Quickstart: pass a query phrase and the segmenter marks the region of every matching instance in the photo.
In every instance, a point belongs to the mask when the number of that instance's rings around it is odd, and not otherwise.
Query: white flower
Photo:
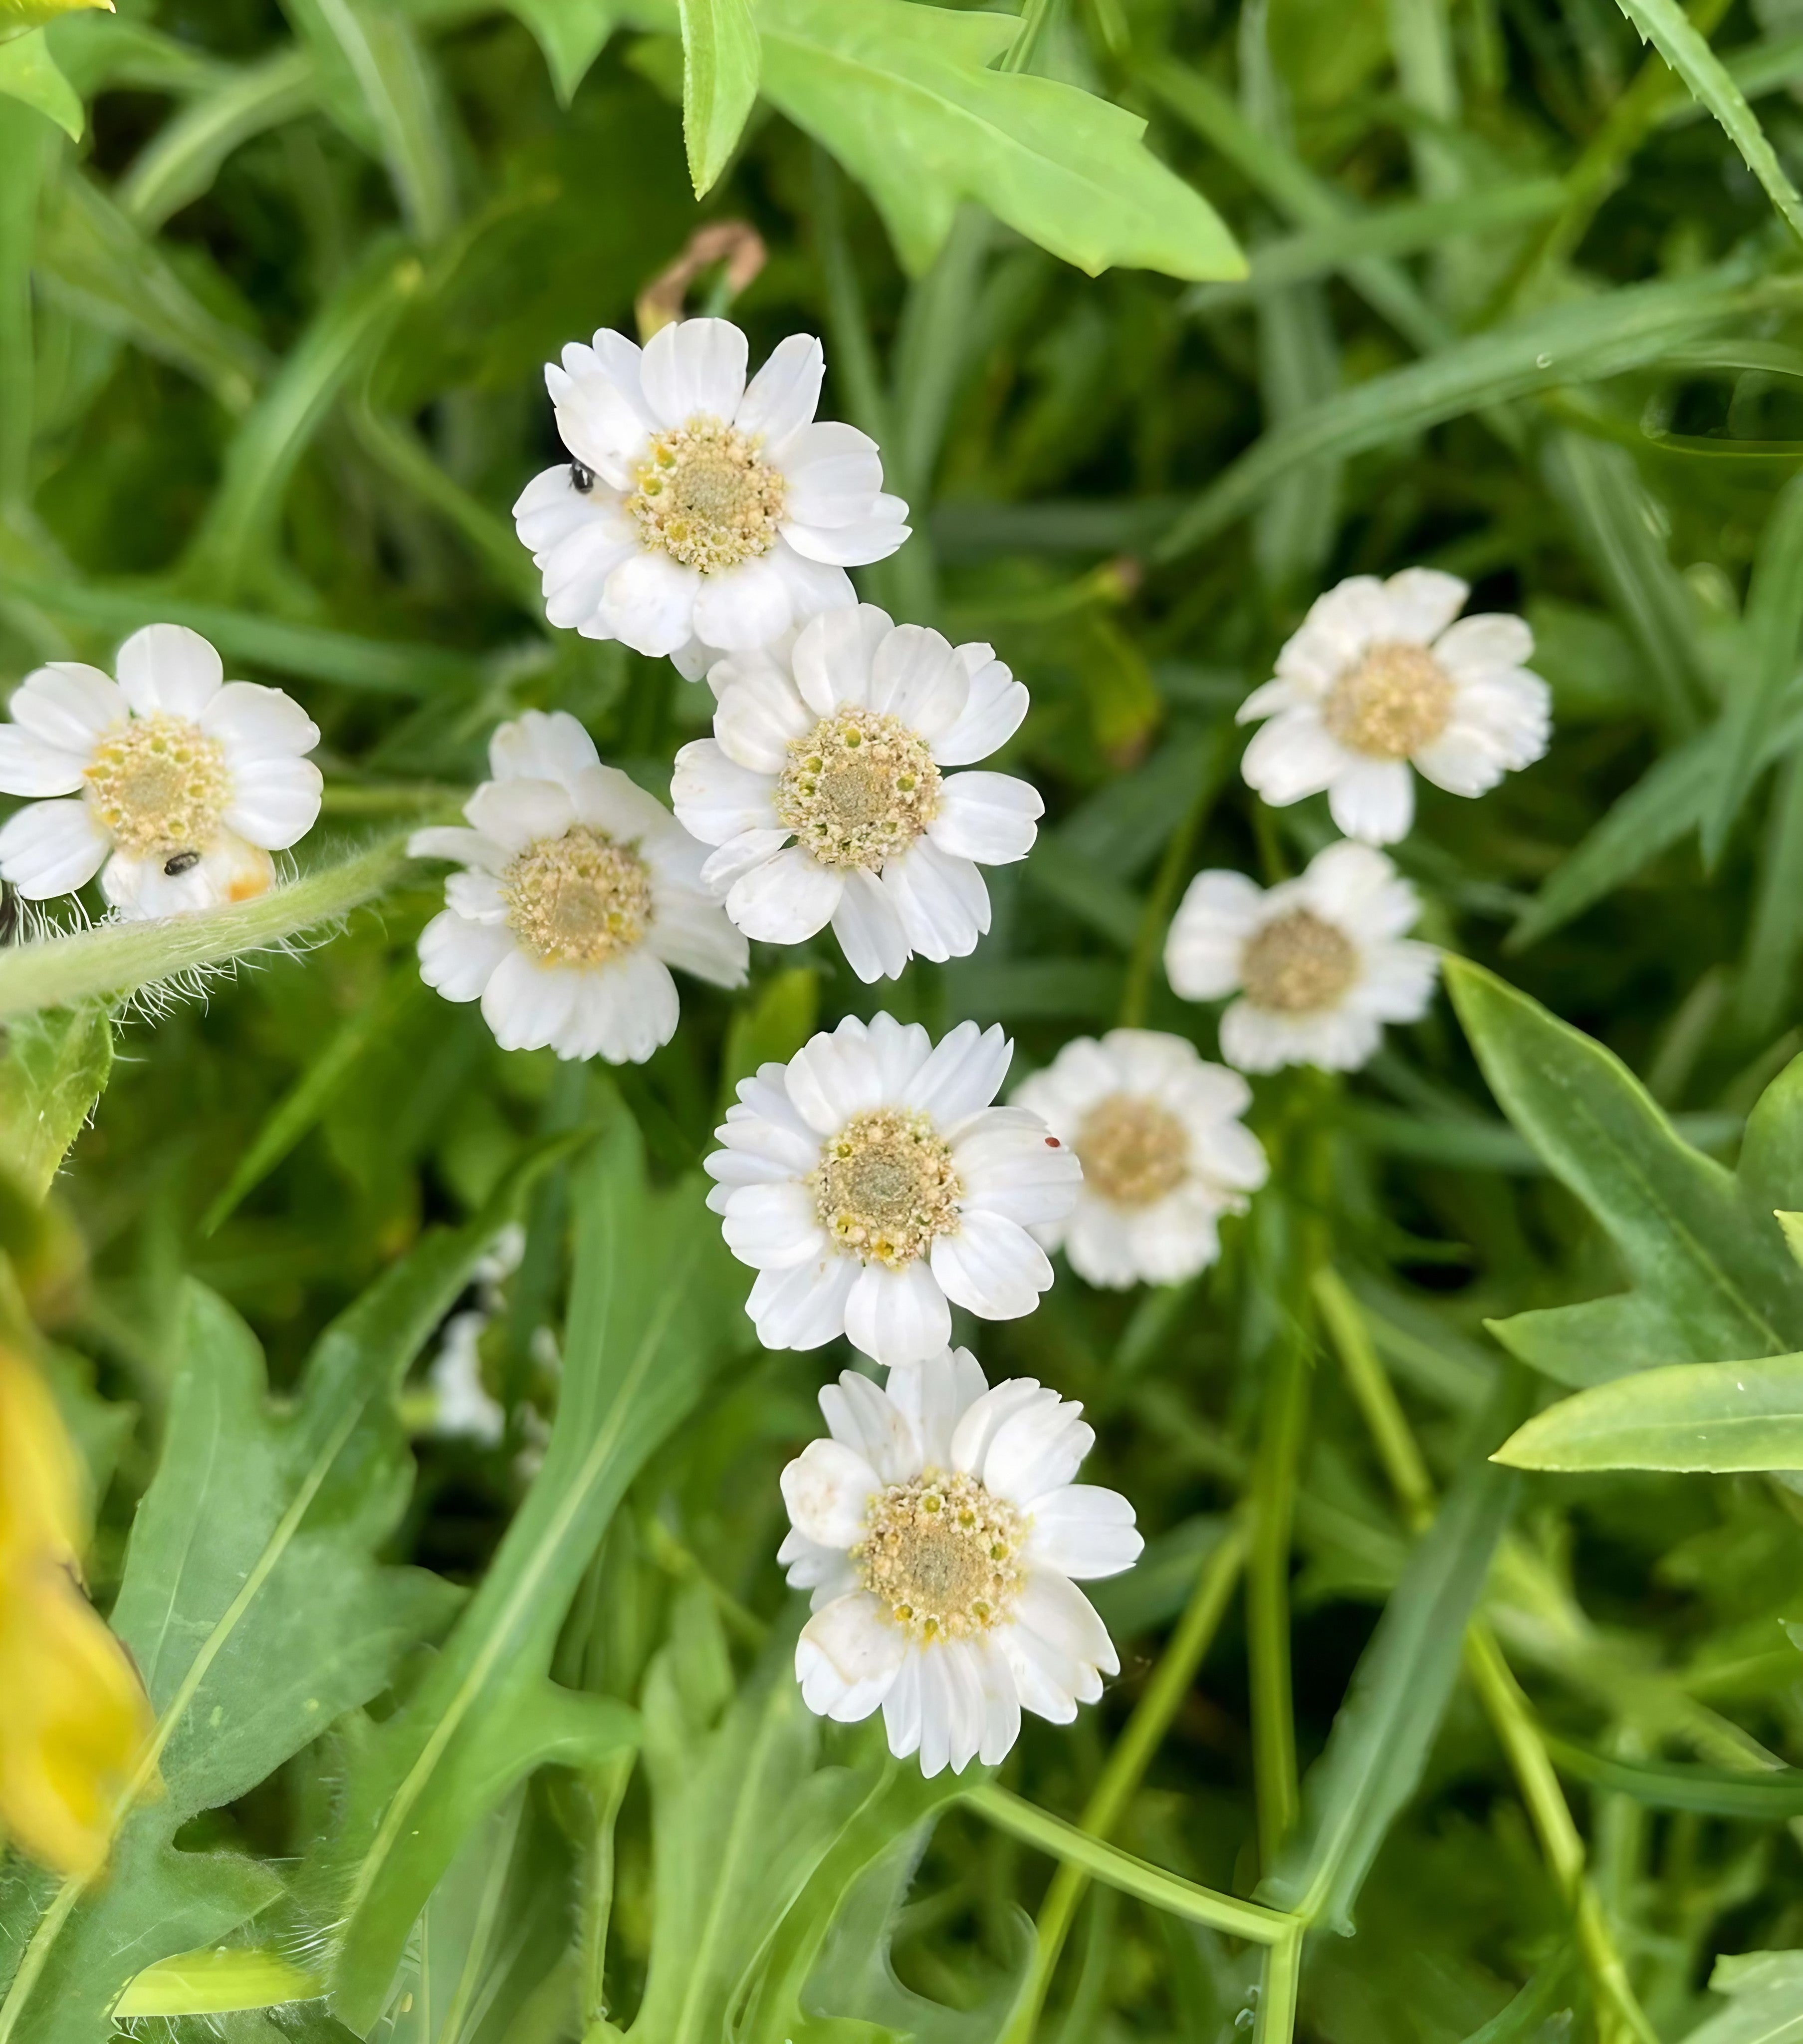
[[[1016,730],[1027,709],[1027,692],[984,644],[953,647],[939,634],[864,605],[834,609],[807,624],[789,645],[723,662],[708,676],[719,697],[712,738],[686,744],[678,754],[671,792],[677,815],[695,836],[717,847],[703,875],[724,895],[727,915],[748,936],[773,943],[800,943],[831,922],[852,969],[865,982],[898,975],[914,954],[937,961],[969,955],[991,924],[989,895],[977,865],[1022,859],[1034,843],[1044,804],[1030,783],[995,772],[943,773],[988,757]]]
[[[117,682],[90,665],[57,661],[29,673],[10,700],[11,724],[0,726],[0,792],[39,798],[0,827],[0,875],[31,901],[73,893],[98,874],[107,901],[127,918],[154,917],[246,901],[267,892],[276,877],[270,852],[293,846],[310,829],[320,809],[321,774],[305,755],[320,740],[318,728],[283,691],[243,681],[224,682],[218,652],[194,631],[160,623],[136,632],[119,648]]]
[[[819,1394],[831,1438],[815,1440],[784,1470],[781,1485],[792,1526],[778,1552],[792,1585],[811,1590],[813,1613],[796,1642],[796,1670],[808,1708],[841,1722],[860,1721],[882,1707],[890,1749],[899,1758],[918,1753],[924,1775],[1002,1761],[1018,1738],[1022,1707],[1055,1723],[1068,1723],[1119,1666],[1104,1625],[1074,1581],[1114,1576],[1131,1566],[1143,1549],[1130,1503],[1116,1492],[1072,1481],[1095,1439],[1076,1405],[1027,1378],[988,1387],[973,1357],[959,1350],[894,1372],[885,1390],[850,1371]]]
[[[1420,915],[1418,897],[1387,855],[1360,843],[1341,841],[1321,851],[1300,877],[1266,890],[1237,871],[1205,870],[1193,880],[1172,924],[1164,958],[1170,984],[1183,997],[1203,1001],[1241,993],[1221,1018],[1222,1055],[1244,1070],[1263,1072],[1295,1062],[1347,1070],[1362,1066],[1379,1047],[1383,1024],[1418,1020],[1430,1003],[1438,962],[1433,947],[1404,937]]]
[[[1334,824],[1346,835],[1378,844],[1400,840],[1412,826],[1414,796],[1411,767],[1450,793],[1474,797],[1544,754],[1550,736],[1550,690],[1526,665],[1534,645],[1525,621],[1510,614],[1479,615],[1452,622],[1470,592],[1463,581],[1437,571],[1414,568],[1381,582],[1370,575],[1352,578],[1318,598],[1276,659],[1276,678],[1255,690],[1241,707],[1237,720],[1272,719],[1249,742],[1242,763],[1245,780],[1268,803],[1281,807],[1325,789]]]
[[[1251,1101],[1250,1089],[1238,1074],[1202,1059],[1191,1043],[1174,1035],[1120,1028],[1100,1039],[1078,1039],[1066,1043],[1050,1066],[1022,1082],[1014,1102],[1039,1115],[1078,1156],[1084,1173],[1080,1195],[1069,1220],[1034,1231],[1047,1248],[1064,1247],[1074,1270],[1093,1285],[1123,1288],[1140,1281],[1168,1285],[1191,1278],[1218,1255],[1218,1218],[1245,1209],[1246,1195],[1264,1183],[1268,1166],[1261,1145],[1240,1120]]]
[[[481,1001],[484,1018],[504,1049],[553,1048],[560,1058],[642,1062],[674,1033],[679,1005],[671,965],[723,986],[740,986],[746,977],[748,947],[699,881],[703,852],[658,802],[617,770],[601,765],[591,738],[571,715],[531,711],[496,729],[489,747],[493,778],[478,789],[463,810],[472,828],[434,827],[415,832],[408,847],[413,855],[454,859],[466,868],[447,881],[445,910],[428,924],[418,941],[422,978],[452,1001]]]
[[[433,1431],[440,1436],[469,1438],[490,1447],[499,1444],[504,1433],[505,1412],[488,1391],[481,1376],[480,1340],[493,1316],[478,1308],[455,1314],[444,1324],[440,1349],[428,1372],[428,1383],[434,1397]]]
[[[998,1025],[984,1032],[966,1020],[933,1047],[925,1029],[878,1013],[868,1026],[854,1017],[813,1037],[787,1064],[768,1063],[742,1084],[704,1169],[718,1181],[708,1196],[733,1254],[759,1272],[746,1305],[765,1347],[812,1349],[842,1334],[884,1366],[916,1362],[944,1349],[950,1335],[949,1301],[992,1320],[1030,1313],[1054,1274],[1030,1231],[1068,1214],[1081,1177],[1077,1161],[1038,1116],[1021,1108],[992,1107],[1013,1052]]]
[[[647,656],[674,655],[692,678],[709,648],[742,651],[766,644],[803,619],[856,599],[845,567],[886,559],[908,537],[906,504],[883,491],[880,451],[868,436],[846,424],[813,422],[824,368],[820,343],[803,334],[784,340],[747,386],[746,336],[728,321],[698,317],[665,327],[642,350],[612,330],[597,331],[590,348],[573,343],[545,373],[561,436],[574,460],[536,475],[513,507],[517,531],[542,572],[548,620],[596,639],[617,639]]]

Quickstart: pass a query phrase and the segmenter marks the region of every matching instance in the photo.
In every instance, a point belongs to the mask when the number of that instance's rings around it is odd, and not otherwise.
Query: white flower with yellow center
[[[224,679],[221,659],[209,643],[188,628],[159,623],[136,632],[119,649],[117,680],[82,663],[54,662],[29,674],[10,699],[11,724],[0,726],[0,792],[38,798],[0,827],[0,875],[29,901],[71,893],[99,874],[105,897],[122,916],[151,918],[248,900],[266,892],[276,877],[270,852],[293,846],[310,829],[320,809],[320,771],[305,755],[319,742],[319,729],[292,699],[276,688]]]
[[[846,568],[886,559],[908,537],[906,504],[883,491],[880,450],[867,436],[846,424],[814,421],[824,367],[819,340],[800,334],[782,341],[748,386],[746,336],[727,321],[696,317],[662,328],[642,350],[615,332],[599,330],[590,347],[573,343],[545,372],[561,436],[573,459],[535,476],[513,507],[517,532],[541,571],[549,622],[658,657],[673,655],[692,679],[713,652],[757,647],[822,610],[856,601]]]
[[[1242,767],[1246,782],[1268,803],[1281,807],[1325,790],[1335,825],[1348,836],[1381,845],[1403,838],[1414,821],[1414,771],[1454,795],[1475,797],[1545,753],[1552,728],[1550,690],[1525,664],[1534,651],[1530,628],[1515,615],[1486,614],[1454,620],[1470,593],[1463,581],[1438,571],[1416,567],[1383,581],[1370,576],[1352,577],[1318,599],[1278,657],[1276,678],[1255,690],[1238,710],[1238,721],[1270,719],[1247,745]]]
[[[699,880],[702,852],[662,805],[617,770],[602,765],[589,733],[568,713],[531,711],[496,729],[489,747],[492,774],[464,807],[470,828],[434,827],[416,832],[409,843],[412,855],[456,860],[466,868],[447,881],[445,910],[428,924],[418,942],[422,978],[451,1001],[481,1001],[484,1017],[503,1049],[552,1048],[560,1058],[642,1062],[674,1033],[680,1009],[672,965],[723,987],[744,982],[748,948]]]
[[[758,1273],[746,1305],[765,1348],[813,1349],[842,1335],[885,1366],[916,1362],[941,1351],[950,1339],[952,1303],[988,1320],[1014,1319],[1031,1312],[1053,1281],[1053,1268],[1029,1229],[1057,1222],[1070,1212],[1081,1178],[1076,1158],[1034,1113],[992,1105],[1013,1053],[1000,1028],[961,1023],[934,1047],[925,1029],[879,1013],[868,1025],[854,1017],[813,1037],[787,1064],[768,1063],[742,1083],[717,1135],[725,1147],[704,1160],[728,1248]]]
[[[1268,1174],[1264,1150],[1241,1120],[1250,1102],[1250,1089],[1239,1074],[1202,1059],[1191,1043],[1172,1034],[1122,1028],[1098,1040],[1085,1038],[1068,1042],[1049,1066],[1026,1080],[1014,1093],[1015,1103],[1038,1114],[1078,1156],[1084,1174],[1080,1198],[1068,1221],[1034,1231],[1045,1247],[1063,1247],[1073,1269],[1091,1285],[1121,1289],[1141,1281],[1169,1285],[1188,1278],[1217,1259],[1220,1216],[1241,1212]]]
[[[1241,873],[1213,870],[1195,876],[1173,920],[1164,953],[1168,978],[1180,996],[1201,1002],[1239,993],[1220,1020],[1222,1055],[1244,1070],[1261,1072],[1306,1062],[1331,1070],[1362,1066],[1379,1047],[1384,1024],[1417,1020],[1430,1004],[1438,966],[1434,948],[1406,937],[1421,913],[1418,897],[1386,855],[1362,843],[1342,840],[1319,852],[1301,876],[1266,890]]]
[[[678,755],[671,793],[677,816],[696,838],[718,847],[703,874],[724,896],[727,915],[750,937],[782,944],[803,941],[831,923],[852,969],[866,982],[899,975],[912,955],[940,961],[969,954],[991,924],[990,897],[978,866],[1019,861],[1031,849],[1044,804],[1030,783],[995,772],[947,772],[986,758],[1014,733],[1027,710],[1027,692],[984,644],[953,647],[934,630],[892,621],[869,605],[833,610],[808,624],[788,644],[721,662],[708,675],[719,697],[713,738],[687,744]]]
[[[819,1394],[830,1437],[815,1440],[782,1472],[781,1488],[792,1527],[778,1552],[792,1585],[811,1591],[812,1614],[798,1639],[795,1666],[806,1704],[817,1714],[850,1723],[883,1708],[889,1746],[899,1758],[917,1754],[924,1775],[1002,1761],[1018,1738],[1022,1708],[1057,1723],[1072,1721],[1080,1703],[1095,1703],[1119,1664],[1105,1627],[1076,1581],[1115,1575],[1132,1566],[1144,1547],[1130,1502],[1114,1491],[1072,1481],[1095,1439],[1077,1405],[1027,1378],[988,1387],[974,1358],[961,1349],[892,1372],[885,1390],[850,1371]]]

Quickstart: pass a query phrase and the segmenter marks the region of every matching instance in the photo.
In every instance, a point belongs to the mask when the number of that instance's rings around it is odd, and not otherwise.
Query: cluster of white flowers
[[[1072,1042],[998,1105],[1012,1043],[965,1020],[939,1039],[884,1014],[846,1020],[741,1083],[706,1166],[728,1247],[756,1273],[746,1308],[765,1347],[808,1350],[845,1337],[888,1377],[847,1373],[819,1397],[829,1431],[784,1471],[788,1578],[814,1596],[796,1669],[808,1707],[845,1721],[883,1711],[891,1746],[931,1773],[1004,1757],[1025,1708],[1062,1722],[1118,1668],[1106,1630],[1075,1582],[1130,1567],[1142,1545],[1126,1499],[1072,1481],[1094,1439],[1076,1408],[1029,1378],[995,1386],[953,1339],[953,1307],[992,1321],[1029,1315],[1053,1281],[1053,1251],[1095,1286],[1182,1283],[1216,1260],[1221,1217],[1242,1211],[1268,1174],[1244,1073],[1300,1063],[1352,1070],[1432,1000],[1437,955],[1410,937],[1421,903],[1383,851],[1411,827],[1414,775],[1474,796],[1545,751],[1550,715],[1527,626],[1513,617],[1458,617],[1469,590],[1451,575],[1417,569],[1345,582],[1318,601],[1239,715],[1264,722],[1244,755],[1247,782],[1278,806],[1322,792],[1345,839],[1268,890],[1233,870],[1199,874],[1172,923],[1164,962],[1177,995],[1226,1007],[1216,1065],[1181,1036],[1130,1028]],[[1021,727],[1029,696],[994,652],[859,604],[845,569],[892,555],[909,531],[866,436],[815,418],[825,363],[817,340],[791,336],[748,383],[746,337],[721,319],[666,326],[642,349],[605,330],[546,371],[568,460],[535,477],[514,508],[554,624],[672,661],[713,692],[712,734],[679,752],[668,806],[608,764],[574,717],[531,709],[497,728],[462,825],[417,830],[409,850],[456,866],[418,945],[421,975],[450,1001],[476,1003],[501,1047],[639,1063],[670,1039],[679,1022],[674,968],[729,989],[746,981],[750,939],[794,945],[831,927],[852,971],[867,983],[971,953],[991,924],[984,867],[1026,858],[1044,806],[1028,782],[977,767]],[[115,681],[90,667],[55,662],[27,677],[0,732],[0,791],[35,798],[0,828],[0,876],[32,901],[73,892],[95,877],[118,914],[159,916],[253,897],[319,813],[318,730],[279,690],[224,680],[218,655],[193,632],[163,624],[125,642]],[[475,1370],[480,1311],[451,1321],[433,1376],[443,1426],[496,1439],[501,1420]]]

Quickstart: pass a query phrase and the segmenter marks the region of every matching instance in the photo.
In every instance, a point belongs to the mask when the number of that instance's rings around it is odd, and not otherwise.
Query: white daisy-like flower
[[[690,743],[678,753],[671,793],[677,815],[693,836],[716,847],[703,874],[724,896],[727,915],[747,936],[780,944],[801,942],[831,923],[853,970],[866,982],[899,975],[912,955],[940,961],[969,954],[990,925],[990,897],[978,865],[1016,862],[1031,849],[1044,803],[1030,782],[995,772],[947,772],[988,757],[1017,729],[1028,708],[1027,692],[985,644],[953,646],[930,628],[893,623],[884,611],[868,605],[834,609],[811,621],[788,644],[722,662],[708,676],[719,697],[712,738]]]
[[[1405,937],[1420,915],[1419,897],[1386,855],[1359,842],[1341,841],[1319,852],[1301,876],[1266,890],[1237,871],[1206,870],[1194,878],[1172,924],[1164,955],[1168,978],[1179,995],[1199,1002],[1240,993],[1220,1020],[1220,1043],[1226,1058],[1244,1070],[1260,1072],[1309,1062],[1327,1070],[1352,1070],[1364,1064],[1378,1048],[1384,1024],[1417,1020],[1430,1004],[1438,966],[1433,947]]]
[[[717,1182],[708,1197],[733,1254],[758,1272],[746,1305],[765,1348],[813,1349],[842,1334],[884,1366],[920,1362],[947,1347],[953,1302],[987,1320],[1015,1319],[1033,1311],[1054,1274],[1030,1229],[1062,1220],[1074,1204],[1081,1173],[1076,1158],[1038,1116],[1018,1107],[993,1107],[1014,1047],[999,1028],[961,1023],[934,1047],[926,1030],[880,1013],[867,1025],[854,1016],[815,1036],[786,1064],[767,1063],[741,1085],[704,1168]]]
[[[1531,629],[1518,616],[1488,613],[1454,620],[1470,593],[1467,583],[1444,572],[1414,567],[1390,578],[1352,577],[1318,598],[1278,656],[1276,678],[1255,690],[1238,710],[1238,721],[1270,719],[1251,740],[1243,759],[1244,778],[1266,802],[1281,807],[1325,790],[1335,825],[1345,834],[1375,844],[1403,838],[1413,824],[1414,770],[1450,793],[1474,797],[1544,755],[1550,739],[1552,697],[1546,682],[1525,667],[1534,651]]]
[[[800,334],[782,341],[748,386],[746,338],[730,321],[699,317],[664,327],[641,349],[612,330],[597,331],[590,347],[573,343],[545,372],[561,436],[574,460],[536,475],[513,507],[517,532],[542,571],[548,620],[596,639],[617,639],[647,656],[673,655],[692,678],[703,670],[708,649],[744,651],[770,642],[800,620],[856,599],[845,568],[886,559],[908,537],[906,503],[883,491],[880,450],[867,436],[845,423],[814,422],[825,362],[819,340]]]
[[[1119,1574],[1143,1550],[1131,1503],[1114,1491],[1072,1481],[1095,1439],[1077,1405],[1028,1378],[988,1386],[974,1358],[960,1350],[893,1372],[885,1390],[850,1371],[819,1394],[829,1432],[784,1468],[781,1485],[792,1527],[778,1552],[792,1585],[811,1590],[813,1612],[796,1642],[796,1672],[809,1709],[842,1723],[863,1719],[881,1707],[891,1750],[900,1758],[917,1754],[924,1775],[1002,1761],[1018,1738],[1022,1707],[1054,1723],[1069,1723],[1119,1666],[1104,1624],[1076,1582]]]
[[[319,729],[282,690],[241,681],[225,682],[220,655],[199,633],[174,624],[155,624],[132,634],[118,651],[117,682],[95,667],[55,661],[29,674],[10,699],[11,724],[0,725],[0,792],[36,798],[0,828],[0,875],[30,901],[73,893],[98,874],[105,899],[124,917],[152,918],[246,901],[267,892],[276,877],[271,852],[293,846],[311,828],[320,809],[322,775],[305,755],[319,743]]]
[[[601,764],[591,737],[569,713],[531,711],[497,728],[489,747],[492,774],[464,807],[470,827],[432,827],[414,832],[408,847],[414,856],[453,859],[466,869],[447,879],[445,910],[428,924],[418,940],[422,978],[451,1001],[481,1001],[484,1018],[503,1049],[552,1048],[560,1058],[642,1062],[674,1033],[680,1006],[671,966],[726,987],[744,982],[749,948],[699,879],[704,853],[662,805],[620,770]]]
[[[1066,1043],[1052,1064],[1017,1087],[1013,1101],[1039,1115],[1077,1155],[1084,1174],[1080,1197],[1068,1220],[1034,1230],[1047,1248],[1064,1247],[1072,1268],[1091,1285],[1123,1289],[1139,1281],[1170,1285],[1188,1278],[1217,1259],[1219,1216],[1245,1211],[1248,1195],[1264,1184],[1269,1168],[1263,1147],[1241,1120],[1251,1101],[1250,1088],[1239,1074],[1203,1059],[1187,1039],[1163,1032],[1119,1028],[1098,1040],[1084,1037]]]

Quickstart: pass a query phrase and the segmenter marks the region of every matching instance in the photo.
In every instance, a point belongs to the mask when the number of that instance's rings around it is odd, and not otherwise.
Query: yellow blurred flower
[[[81,1531],[78,1465],[50,1394],[29,1358],[0,1338],[0,1832],[25,1852],[65,1875],[90,1877],[105,1862],[113,1806],[152,1728],[147,1698],[127,1655],[80,1591],[77,1567]]]

